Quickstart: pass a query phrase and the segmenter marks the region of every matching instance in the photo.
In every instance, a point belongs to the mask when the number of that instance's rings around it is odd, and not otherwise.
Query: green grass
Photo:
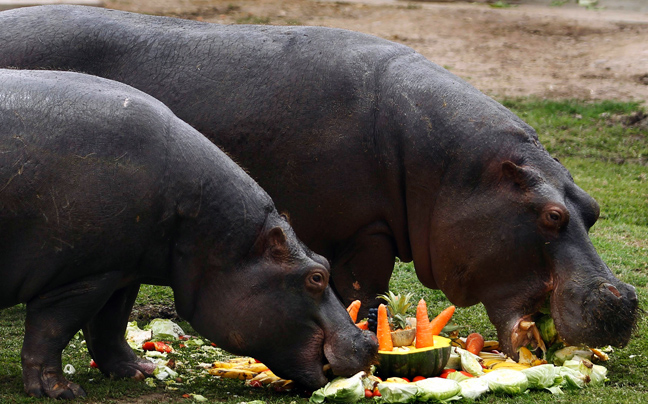
[[[537,129],[542,143],[567,166],[579,185],[597,199],[601,206],[601,218],[591,231],[592,242],[617,277],[636,286],[642,310],[648,309],[648,169],[646,165],[648,134],[645,129],[626,127],[616,117],[630,115],[640,107],[632,103],[605,102],[592,104],[573,101],[547,101],[519,99],[504,101],[506,105]],[[196,366],[202,362],[209,362],[226,354],[215,349],[182,349],[175,343],[181,381],[167,384],[156,380],[153,388],[144,383],[131,380],[113,380],[88,367],[90,358],[81,340],[74,340],[63,354],[63,364],[71,363],[78,371],[70,379],[84,386],[90,397],[76,401],[87,403],[140,403],[193,402],[182,394],[202,394],[211,402],[236,403],[260,400],[270,403],[306,403],[307,399],[292,393],[275,393],[266,389],[253,389],[245,386],[242,382],[220,379],[205,374]],[[568,391],[562,397],[535,391],[521,397],[485,396],[479,403],[592,403],[615,404],[623,402],[648,403],[648,322],[642,314],[635,336],[626,348],[615,350],[606,364],[610,381],[603,387],[592,387],[578,391]],[[20,357],[25,307],[17,306],[0,311],[0,329],[3,337],[0,341],[0,403],[54,402],[48,399],[34,400],[25,397],[22,388]],[[416,298],[425,298],[432,313],[438,312],[450,304],[441,292],[423,288],[417,280],[412,264],[397,262],[390,288],[396,292],[412,292]],[[494,339],[496,335],[482,305],[459,309],[452,321],[461,326],[461,335],[476,331],[481,333],[488,339]],[[137,309],[171,305],[172,295],[168,288],[144,286],[135,305]],[[180,325],[189,333],[195,332],[184,322]]]

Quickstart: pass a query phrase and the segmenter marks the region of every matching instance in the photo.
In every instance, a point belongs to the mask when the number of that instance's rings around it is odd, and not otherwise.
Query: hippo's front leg
[[[38,397],[46,396],[69,399],[87,394],[80,386],[65,379],[62,369],[61,353],[75,334],[107,301],[122,276],[117,273],[110,273],[83,279],[57,288],[35,297],[27,303],[24,341],[21,355],[22,361],[24,388],[28,395]]]
[[[395,242],[387,224],[383,222],[377,222],[360,229],[350,241],[338,248],[331,263],[332,286],[346,307],[354,300],[358,300],[362,302],[359,318],[366,317],[369,307],[377,307],[379,300],[376,295],[387,293],[396,255]]]
[[[125,332],[131,311],[139,290],[140,284],[135,284],[116,291],[101,309],[86,325],[83,330],[89,352],[103,373],[117,377],[129,377],[140,379],[151,376],[156,366],[152,363],[137,356],[125,340]]]

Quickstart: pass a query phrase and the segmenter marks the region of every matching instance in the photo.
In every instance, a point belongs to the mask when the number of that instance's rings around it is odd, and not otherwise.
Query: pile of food
[[[514,360],[499,352],[498,341],[487,341],[478,333],[472,333],[463,339],[455,328],[446,327],[455,310],[454,306],[449,307],[430,322],[427,316],[427,308],[424,300],[419,301],[415,319],[407,319],[404,323],[394,317],[402,317],[412,297],[390,294],[383,297],[388,304],[379,306],[377,313],[376,330],[380,346],[379,362],[374,372],[367,374],[362,372],[350,378],[337,378],[312,395],[311,402],[353,402],[366,397],[379,397],[382,402],[391,403],[428,402],[447,402],[463,398],[474,399],[490,392],[511,395],[521,394],[530,389],[546,390],[554,394],[561,394],[563,389],[578,389],[606,381],[607,368],[594,362],[607,360],[607,354],[599,350],[586,347],[566,346],[559,339],[548,314],[537,322],[544,342],[538,356],[526,347],[518,349],[518,359]],[[414,340],[408,346],[397,346],[394,330],[416,328]],[[354,313],[351,305],[349,311],[355,323]],[[445,327],[448,338],[440,336]],[[357,326],[364,327],[362,320]]]
[[[336,378],[310,396],[313,403],[332,402],[352,403],[363,398],[378,398],[385,403],[432,402],[447,402],[463,398],[474,399],[490,392],[511,395],[521,394],[530,389],[544,390],[560,395],[564,389],[578,389],[605,382],[607,369],[597,363],[609,359],[601,350],[578,346],[567,346],[559,339],[549,313],[534,322],[543,342],[532,347],[520,347],[516,361],[500,352],[498,341],[486,340],[477,332],[461,338],[459,328],[449,323],[456,309],[452,305],[429,320],[426,303],[422,298],[417,304],[415,317],[408,317],[407,312],[412,306],[411,295],[396,295],[390,292],[382,297],[387,303],[369,311],[369,318],[358,321],[359,301],[354,302],[346,309],[358,327],[376,332],[379,342],[379,363],[368,372],[361,372],[349,378]],[[134,322],[128,325],[127,338],[132,347],[145,353],[147,359],[157,362],[154,378],[170,387],[189,382],[191,377],[178,374],[183,371],[174,360],[174,347],[162,341],[172,341],[177,350],[193,349],[192,356],[218,350],[220,356],[226,354],[211,344],[198,338],[185,336],[183,331],[171,321],[155,319],[141,331]],[[245,381],[246,386],[258,388],[270,388],[277,392],[289,391],[295,387],[292,381],[279,378],[263,364],[252,358],[223,356],[200,365],[206,375]],[[197,402],[202,396],[190,394]],[[147,379],[148,384],[154,385],[154,379]]]

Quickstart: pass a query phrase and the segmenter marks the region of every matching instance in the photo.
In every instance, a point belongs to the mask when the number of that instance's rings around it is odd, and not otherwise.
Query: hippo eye
[[[319,292],[324,290],[326,288],[328,280],[325,274],[319,270],[313,270],[307,278],[306,284],[307,288],[315,292]]]
[[[560,207],[554,205],[545,209],[542,215],[542,224],[546,227],[551,229],[558,230],[565,225],[568,220],[569,216],[567,212]]]

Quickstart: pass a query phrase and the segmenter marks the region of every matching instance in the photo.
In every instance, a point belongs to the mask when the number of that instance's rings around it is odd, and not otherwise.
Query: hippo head
[[[328,382],[324,369],[329,367],[335,375],[350,376],[371,366],[377,353],[377,340],[370,332],[359,330],[329,286],[330,271],[327,260],[312,252],[299,241],[285,219],[274,211],[267,218],[254,244],[244,257],[238,257],[233,265],[223,265],[221,258],[202,257],[208,264],[190,266],[174,284],[177,310],[198,332],[229,352],[239,355],[251,356],[267,365],[278,376],[294,381],[308,389],[317,389]]]
[[[593,347],[607,345],[623,346],[628,342],[636,322],[637,298],[633,287],[618,280],[598,255],[587,234],[599,217],[599,207],[595,200],[576,185],[567,170],[547,153],[532,135],[515,130],[509,137],[524,144],[513,147],[501,146],[496,150],[481,146],[483,153],[449,166],[442,181],[441,190],[434,200],[434,208],[427,214],[428,238],[424,243],[413,243],[415,262],[418,276],[426,286],[441,289],[452,302],[462,307],[483,302],[491,321],[495,325],[502,348],[509,355],[517,358],[517,348],[531,343],[543,346],[534,322],[539,316],[539,311],[549,300],[551,313],[560,337],[569,344],[585,344]]]

